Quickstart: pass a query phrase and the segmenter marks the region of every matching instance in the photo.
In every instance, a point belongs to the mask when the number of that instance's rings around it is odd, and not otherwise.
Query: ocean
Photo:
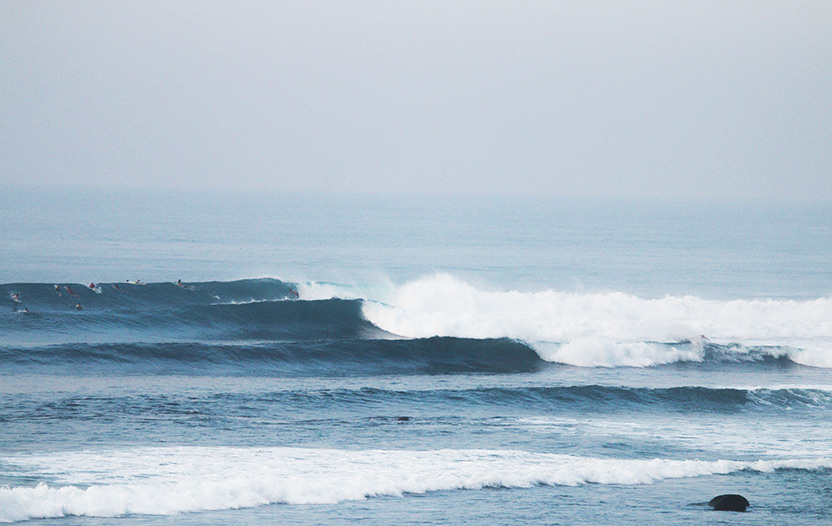
[[[442,197],[17,189],[0,194],[0,522],[50,525],[307,524],[686,524],[809,525],[832,523],[832,205],[814,203],[575,200],[526,197]],[[751,501],[747,513],[715,512],[707,504],[716,495],[737,493]]]

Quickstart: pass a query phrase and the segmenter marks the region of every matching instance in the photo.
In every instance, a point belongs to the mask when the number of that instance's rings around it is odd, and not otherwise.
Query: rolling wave
[[[273,279],[244,280],[228,282],[126,284],[12,284],[0,285],[0,297],[9,297],[8,310],[0,315],[4,351],[0,364],[20,361],[23,349],[47,346],[60,358],[70,361],[84,357],[133,363],[143,355],[149,360],[182,360],[184,355],[220,363],[262,360],[289,363],[356,363],[363,360],[402,365],[409,361],[421,372],[465,370],[490,372],[534,370],[538,360],[582,367],[648,367],[674,363],[723,362],[758,364],[794,363],[817,367],[832,367],[832,298],[803,301],[781,300],[706,300],[688,296],[645,299],[617,292],[586,294],[546,291],[533,293],[484,291],[445,274],[400,285],[376,284],[365,286],[310,283],[296,284]],[[201,348],[218,341],[234,346]],[[532,349],[539,359],[530,358],[525,348]],[[89,344],[82,350],[69,344]],[[433,369],[429,363],[445,363]],[[270,347],[255,342],[274,342]]]

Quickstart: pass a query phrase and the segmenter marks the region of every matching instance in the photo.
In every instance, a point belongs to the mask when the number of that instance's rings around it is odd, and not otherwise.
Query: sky
[[[58,2],[0,0],[0,186],[76,186],[85,188],[232,189],[281,192],[526,195],[617,198],[778,198],[832,201],[832,2],[822,1],[473,1],[135,1]]]

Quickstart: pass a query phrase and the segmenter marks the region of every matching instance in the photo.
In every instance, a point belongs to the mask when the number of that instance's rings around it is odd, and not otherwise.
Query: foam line
[[[648,484],[667,479],[724,474],[745,470],[767,472],[779,469],[831,469],[832,458],[757,460],[752,462],[651,459],[645,460],[591,458],[508,450],[365,451],[282,448],[179,447],[175,448],[140,448],[127,450],[66,452],[61,454],[28,455],[0,458],[0,462],[52,481],[32,487],[0,487],[0,522],[71,516],[117,517],[132,514],[172,515],[178,513],[239,508],[273,504],[329,504],[378,496],[398,496],[442,490],[472,490],[490,487],[523,488],[539,485],[626,484]]]

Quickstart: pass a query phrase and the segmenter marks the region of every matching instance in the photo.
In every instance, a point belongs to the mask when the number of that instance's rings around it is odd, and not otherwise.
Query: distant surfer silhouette
[[[75,293],[68,285],[64,287],[64,288],[67,293],[74,297],[78,297],[78,295],[79,294]]]
[[[62,294],[60,290],[60,286],[57,284],[54,285],[54,290],[58,295],[60,298],[62,295]]]
[[[175,284],[179,287],[188,290],[194,290],[194,287],[192,286],[186,285],[185,282],[184,284],[180,278]]]

